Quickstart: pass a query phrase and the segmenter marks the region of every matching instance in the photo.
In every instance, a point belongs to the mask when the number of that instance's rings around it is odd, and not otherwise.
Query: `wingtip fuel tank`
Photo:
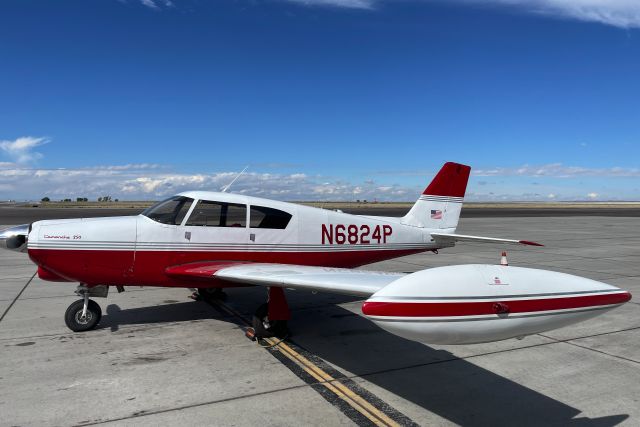
[[[430,344],[469,344],[496,341],[539,333],[589,319],[625,303],[631,299],[631,293],[610,285],[578,276],[544,270],[496,265],[457,265],[423,270],[400,278],[376,293],[363,304],[362,313],[382,328],[396,335],[412,340]]]

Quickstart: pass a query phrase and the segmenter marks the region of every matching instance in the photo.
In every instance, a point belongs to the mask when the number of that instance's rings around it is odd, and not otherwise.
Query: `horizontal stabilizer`
[[[433,232],[431,235],[433,239],[444,244],[451,244],[457,242],[467,242],[490,243],[517,244],[535,246],[544,246],[542,244],[530,241],[522,240],[507,239],[487,237],[455,234],[437,233]]]

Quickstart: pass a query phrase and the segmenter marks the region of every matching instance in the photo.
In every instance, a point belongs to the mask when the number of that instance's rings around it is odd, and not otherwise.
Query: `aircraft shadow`
[[[469,426],[504,425],[535,426],[566,425],[574,427],[608,427],[617,425],[630,416],[624,414],[595,418],[580,417],[582,411],[501,376],[444,350],[440,350],[395,336],[379,328],[368,320],[337,305],[356,300],[352,297],[295,291],[287,294],[293,314],[291,325],[293,342],[306,350],[343,370],[356,375],[455,424]],[[237,323],[235,318],[223,315],[206,303],[190,301],[170,303],[161,305],[131,309],[121,309],[113,303],[108,306],[99,327],[116,331],[123,325],[180,322],[213,319]],[[241,312],[249,313],[264,301],[265,291],[259,288],[242,288],[228,291],[230,304]]]
[[[116,304],[109,304],[106,309],[100,322],[96,329],[105,329],[109,328],[113,332],[118,331],[120,326],[129,325],[134,325],[177,322],[186,322],[216,318],[210,306],[204,302],[187,301],[183,302],[174,302],[153,306],[128,309],[122,309]]]
[[[580,417],[582,411],[508,379],[444,350],[440,350],[395,336],[379,328],[370,321],[335,304],[343,302],[355,301],[356,298],[296,291],[287,293],[293,313],[291,324],[292,341],[311,353],[344,370],[354,374],[455,424],[466,426],[508,425],[531,426],[550,425],[602,427],[614,426],[629,418],[627,414],[594,418]],[[251,296],[251,289],[233,291],[242,294],[242,300]],[[236,298],[232,295],[230,302],[236,306]],[[237,302],[244,305],[247,301]]]

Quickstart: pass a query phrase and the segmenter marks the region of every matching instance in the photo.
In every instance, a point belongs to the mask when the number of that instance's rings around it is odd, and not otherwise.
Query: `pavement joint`
[[[363,377],[416,368],[443,363],[459,361],[464,361],[475,358],[492,355],[517,351],[522,350],[565,343],[570,343],[570,341],[601,336],[640,329],[640,326],[636,327],[628,328],[613,331],[582,336],[564,340],[554,338],[541,334],[535,334],[547,339],[552,340],[551,342],[541,343],[518,347],[475,354],[462,357],[453,357],[419,364],[415,364],[381,370],[373,371],[361,374],[355,375],[348,377],[353,379],[360,378],[367,379]],[[636,363],[640,362],[622,357],[618,357]],[[617,356],[602,352],[602,353],[613,357]],[[583,348],[594,350],[587,347]]]
[[[20,291],[6,309],[0,317],[0,322],[3,322],[2,321],[13,306],[15,303],[20,297],[34,278],[36,276],[37,272],[35,272]]]
[[[307,388],[311,386],[307,384],[302,384],[300,385],[280,388],[263,392],[249,393],[224,399],[220,399],[197,403],[178,406],[170,408],[146,411],[140,411],[128,416],[92,421],[85,423],[78,423],[77,426],[86,426],[97,425],[122,421],[154,415],[206,406],[227,402],[234,401],[277,393],[281,392]]]
[[[622,356],[616,355],[600,350],[578,344],[571,341],[560,341],[563,343],[567,344],[587,350],[588,350],[605,355],[611,357],[623,360],[637,364],[640,364],[640,361],[639,361]]]

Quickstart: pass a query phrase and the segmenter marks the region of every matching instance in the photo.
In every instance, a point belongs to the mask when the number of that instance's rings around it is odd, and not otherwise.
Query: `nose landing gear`
[[[106,292],[108,291],[108,287],[101,287],[89,288],[84,285],[79,285],[75,293],[83,298],[74,302],[67,308],[65,315],[65,323],[68,328],[75,332],[81,332],[91,330],[95,328],[101,320],[102,314],[100,306],[94,301],[89,299],[89,296],[106,296]],[[105,288],[103,289],[96,289],[94,288]]]

